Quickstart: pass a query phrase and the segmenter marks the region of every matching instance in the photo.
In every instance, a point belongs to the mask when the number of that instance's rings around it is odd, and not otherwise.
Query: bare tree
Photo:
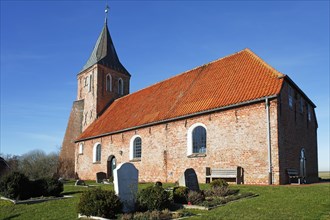
[[[56,153],[44,154],[46,153],[40,150],[34,150],[25,154],[20,157],[19,162],[18,170],[27,176],[31,179],[36,179],[48,177],[52,177],[57,174],[58,158],[58,154]]]

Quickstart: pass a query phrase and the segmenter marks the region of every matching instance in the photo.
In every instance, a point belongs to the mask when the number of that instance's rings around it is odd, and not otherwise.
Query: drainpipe
[[[265,99],[266,105],[266,109],[267,127],[267,136],[268,154],[268,161],[269,165],[268,170],[268,184],[271,185],[272,183],[272,168],[271,151],[271,142],[270,119],[270,113],[269,106],[270,104],[268,98]]]

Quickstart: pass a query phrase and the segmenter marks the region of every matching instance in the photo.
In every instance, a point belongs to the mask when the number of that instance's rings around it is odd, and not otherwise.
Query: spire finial
[[[105,22],[107,25],[107,18],[109,10],[109,8],[108,4],[106,4],[105,13]]]

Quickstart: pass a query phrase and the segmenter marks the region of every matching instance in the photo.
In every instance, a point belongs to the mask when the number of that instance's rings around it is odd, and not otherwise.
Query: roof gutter
[[[83,141],[85,141],[106,136],[116,134],[133,130],[151,126],[170,122],[188,118],[201,115],[215,112],[232,108],[238,107],[255,103],[276,98],[279,95],[273,95],[265,97],[264,97],[239,103],[231,105],[216,108],[203,111],[190,114],[173,118],[149,123],[120,130],[106,133],[90,137],[77,140],[74,142],[77,143]]]

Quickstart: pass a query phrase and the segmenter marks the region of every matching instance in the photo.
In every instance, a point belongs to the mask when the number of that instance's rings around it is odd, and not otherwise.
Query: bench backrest
[[[237,175],[237,169],[211,169],[211,175],[214,176],[232,177],[236,177]]]
[[[298,175],[298,171],[295,169],[290,168],[286,170],[288,171],[287,172],[289,176],[297,176]]]

